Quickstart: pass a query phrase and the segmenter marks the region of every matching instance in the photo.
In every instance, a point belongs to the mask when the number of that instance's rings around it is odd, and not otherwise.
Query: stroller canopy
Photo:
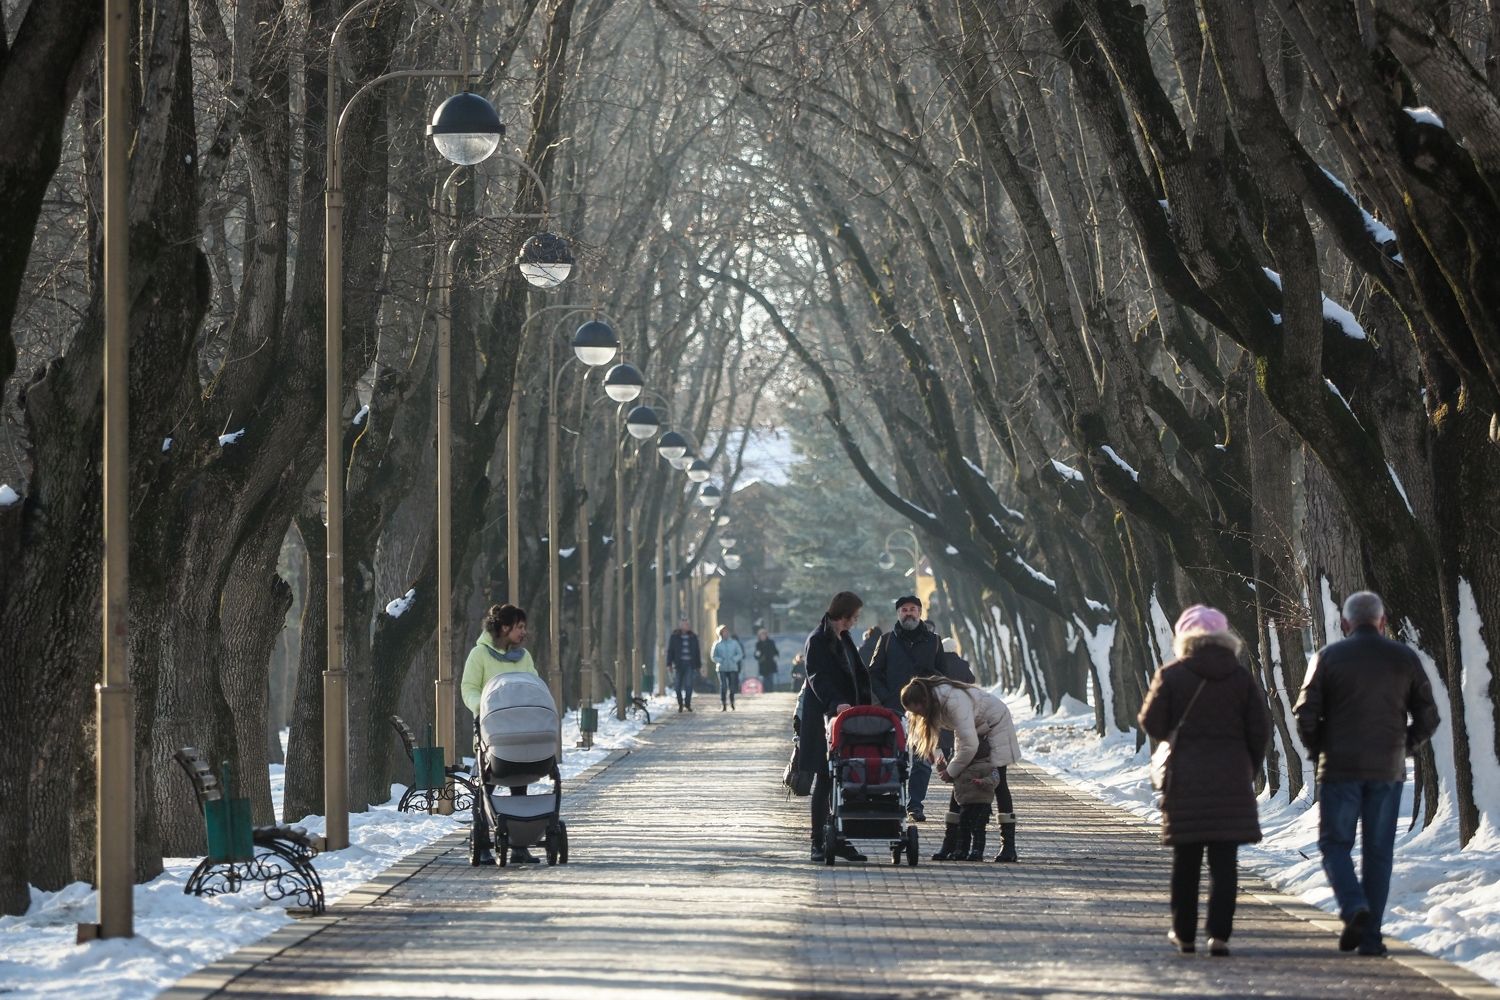
[[[553,760],[559,752],[557,710],[546,683],[536,676],[528,673],[512,672],[495,675],[485,686],[481,694],[478,713],[481,738],[489,754],[498,760],[514,763],[533,763]]]

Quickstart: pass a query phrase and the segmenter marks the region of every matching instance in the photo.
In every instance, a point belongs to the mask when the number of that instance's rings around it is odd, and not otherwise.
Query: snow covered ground
[[[183,886],[199,858],[168,859],[163,875],[135,889],[135,938],[75,944],[76,924],[98,919],[93,888],[80,881],[55,892],[32,891],[32,906],[23,917],[0,917],[0,995],[10,998],[36,998],[85,994],[92,1000],[128,1000],[151,997],[181,977],[267,935],[292,920],[281,907],[266,900],[257,885],[248,885],[239,893],[208,899],[185,896]],[[314,862],[330,904],[418,849],[465,825],[468,818],[399,813],[394,809],[406,787],[393,784],[391,801],[350,817],[351,848],[319,856]],[[566,780],[602,760],[610,751],[633,745],[643,722],[614,720],[612,702],[599,708],[599,727],[592,751],[568,750],[561,771]],[[579,737],[576,711],[564,718],[563,745],[571,749]],[[281,765],[271,766],[273,800],[279,816],[284,780]],[[317,835],[325,829],[321,815],[295,821]],[[652,717],[668,710],[666,699],[651,699]]]
[[[1500,985],[1500,834],[1488,818],[1466,849],[1459,849],[1455,822],[1439,820],[1426,830],[1407,831],[1414,783],[1406,782],[1390,898],[1383,926],[1384,931]],[[1101,798],[1155,822],[1159,817],[1149,779],[1149,746],[1136,751],[1132,734],[1117,733],[1101,739],[1093,731],[1093,709],[1070,699],[1051,717],[1036,717],[1023,695],[1006,698],[1012,710],[1025,760]],[[1306,792],[1295,801],[1261,799],[1262,843],[1241,849],[1241,863],[1285,892],[1329,912],[1338,910],[1319,863],[1317,811]],[[1024,823],[1025,803],[1016,802]]]

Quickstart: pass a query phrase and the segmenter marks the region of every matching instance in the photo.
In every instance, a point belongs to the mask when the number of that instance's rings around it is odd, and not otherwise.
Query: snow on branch
[[[1320,292],[1322,307],[1322,315],[1325,321],[1332,322],[1339,326],[1345,336],[1357,340],[1367,340],[1367,335],[1362,326],[1349,310],[1329,299],[1327,295]],[[1264,274],[1280,290],[1282,286],[1281,276],[1270,268],[1262,268]]]
[[[1139,473],[1128,463],[1109,445],[1102,445],[1099,450],[1107,457],[1118,467],[1130,476],[1133,481],[1139,481]]]

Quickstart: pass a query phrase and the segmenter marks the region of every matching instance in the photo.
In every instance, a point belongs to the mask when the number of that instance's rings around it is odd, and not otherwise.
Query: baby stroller
[[[558,715],[547,684],[533,674],[516,672],[496,675],[483,688],[476,720],[475,784],[484,786],[484,794],[478,796],[481,820],[492,833],[498,866],[505,866],[511,851],[543,844],[549,866],[568,861],[567,825],[560,819],[561,781],[558,765]],[[510,788],[519,788],[550,778],[553,792],[539,795],[499,793]],[[477,829],[471,837],[470,863],[478,866],[484,833]]]
[[[918,864],[918,827],[906,824],[908,763],[902,721],[894,712],[879,706],[854,706],[835,717],[829,735],[829,764],[832,780],[830,814],[825,830],[825,865],[834,865],[839,845],[851,839],[886,839],[894,864],[899,864],[904,850],[909,867]]]

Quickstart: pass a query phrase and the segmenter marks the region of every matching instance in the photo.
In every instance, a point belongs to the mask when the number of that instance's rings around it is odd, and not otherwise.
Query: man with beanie
[[[1433,735],[1440,721],[1430,682],[1417,655],[1408,645],[1386,638],[1387,614],[1380,596],[1363,590],[1349,596],[1342,606],[1341,625],[1346,638],[1324,647],[1310,664],[1294,713],[1304,745],[1318,759],[1319,799],[1319,844],[1323,867],[1338,902],[1343,923],[1339,950],[1377,957],[1388,953],[1380,932],[1389,890],[1400,801],[1406,774],[1406,758]],[[1351,856],[1357,827],[1361,827],[1361,871],[1357,876]]]
[[[869,672],[876,702],[900,715],[903,711],[900,701],[900,692],[913,677],[941,675],[941,642],[930,624],[922,619],[922,604],[916,596],[906,595],[896,601],[897,620],[894,628],[879,637],[869,663]],[[925,821],[923,803],[933,769],[928,761],[914,757],[908,782],[908,806],[913,822]]]

